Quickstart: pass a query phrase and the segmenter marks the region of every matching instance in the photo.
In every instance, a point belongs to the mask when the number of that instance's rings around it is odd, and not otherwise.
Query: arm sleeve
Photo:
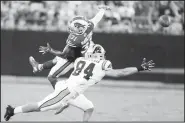
[[[105,10],[104,9],[100,9],[98,13],[97,13],[95,17],[90,20],[94,25],[95,28],[96,26],[102,18],[104,16]]]

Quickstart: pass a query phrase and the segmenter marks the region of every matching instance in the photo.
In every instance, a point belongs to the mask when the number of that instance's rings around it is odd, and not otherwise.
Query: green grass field
[[[105,80],[91,88],[86,92],[85,91],[85,96],[92,101],[95,107],[95,110],[90,120],[91,121],[184,121],[184,85],[166,85],[159,83],[150,83],[123,81],[116,82],[112,81]],[[13,106],[17,106],[32,102],[39,101],[46,96],[51,92],[52,92],[52,88],[49,83],[46,79],[40,78],[27,77],[15,79],[1,76],[1,120],[4,121],[4,115],[6,106],[9,104]],[[71,106],[59,115],[54,115],[54,111],[35,113],[19,114],[13,117],[10,121],[82,121],[83,112],[79,109]]]

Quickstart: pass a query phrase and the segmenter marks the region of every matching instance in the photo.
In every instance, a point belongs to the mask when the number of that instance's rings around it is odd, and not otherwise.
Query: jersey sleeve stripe
[[[67,42],[67,46],[68,45],[72,47],[76,47],[74,44]]]
[[[107,61],[104,61],[102,65],[102,70],[105,70],[105,65]]]

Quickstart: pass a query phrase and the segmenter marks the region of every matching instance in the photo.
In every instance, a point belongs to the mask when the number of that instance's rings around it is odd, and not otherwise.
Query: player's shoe
[[[37,62],[36,61],[31,55],[29,58],[30,65],[31,64],[33,69],[33,73],[39,72],[39,68],[38,67],[39,63]]]
[[[59,114],[60,113],[65,109],[70,106],[68,105],[66,105],[58,109],[55,113],[55,115]]]
[[[12,106],[8,105],[6,109],[6,112],[4,116],[5,120],[8,121],[14,114],[14,108]]]

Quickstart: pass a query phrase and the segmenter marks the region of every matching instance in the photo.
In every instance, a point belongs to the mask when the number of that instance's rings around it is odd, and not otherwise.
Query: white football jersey
[[[67,81],[67,82],[69,89],[75,91],[79,93],[83,93],[88,87],[93,85],[99,82],[105,75],[105,71],[112,69],[112,65],[110,61],[108,60],[102,60],[92,59],[81,57],[79,58],[77,58],[74,63],[74,70]]]

